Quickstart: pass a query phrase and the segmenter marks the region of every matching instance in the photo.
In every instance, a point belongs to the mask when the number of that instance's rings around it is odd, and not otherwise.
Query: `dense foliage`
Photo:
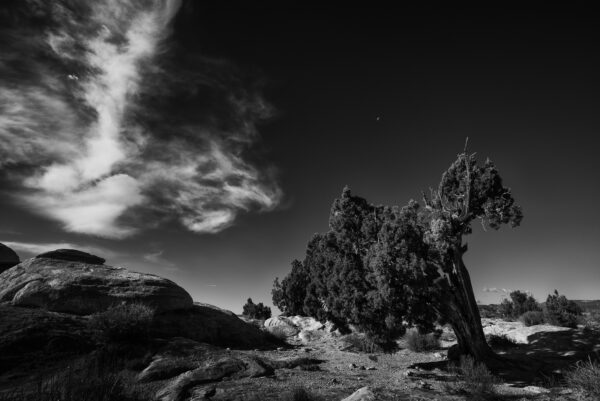
[[[519,318],[522,315],[527,312],[534,311],[540,311],[542,310],[540,306],[533,296],[521,291],[517,290],[510,293],[510,299],[504,299],[500,305],[500,312],[504,318],[515,319]]]
[[[281,282],[276,278],[273,290],[273,303],[286,314],[303,314],[344,324],[352,324],[382,342],[390,341],[405,333],[407,326],[416,326],[422,332],[430,331],[436,319],[451,322],[462,350],[483,360],[488,354],[489,349],[485,340],[468,272],[462,261],[462,256],[467,249],[462,237],[472,232],[471,223],[476,219],[496,230],[503,224],[518,225],[522,217],[520,208],[516,206],[509,189],[505,188],[493,163],[488,160],[481,166],[474,157],[463,152],[443,175],[437,190],[431,190],[429,195],[423,195],[424,206],[412,200],[405,206],[376,206],[352,194],[349,188],[344,188],[341,197],[333,202],[329,220],[329,231],[314,235],[308,244],[304,260],[292,262],[292,270]]]
[[[243,307],[243,315],[249,317],[249,318],[265,320],[271,317],[271,309],[265,305],[261,302],[257,304],[254,304],[251,298],[248,298],[247,303]]]
[[[553,294],[549,294],[545,303],[544,312],[545,318],[548,323],[558,326],[569,327],[576,328],[578,322],[578,318],[582,313],[581,309],[577,303],[571,300],[568,300],[564,295],[560,295],[556,289]]]

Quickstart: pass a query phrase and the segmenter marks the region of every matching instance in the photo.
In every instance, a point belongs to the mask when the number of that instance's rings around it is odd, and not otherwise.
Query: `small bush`
[[[503,335],[490,334],[486,336],[486,341],[490,347],[496,349],[500,349],[514,347],[517,345],[515,341],[503,334]]]
[[[243,315],[253,319],[265,320],[271,317],[271,309],[265,305],[261,302],[257,304],[254,304],[251,298],[248,298],[247,303],[243,307]]]
[[[499,307],[499,312],[505,319],[516,319],[523,314],[530,311],[542,311],[540,306],[533,296],[527,294],[527,293],[517,290],[510,293],[510,299],[504,299]]]
[[[558,326],[576,328],[579,318],[582,314],[581,308],[574,301],[568,300],[564,295],[560,295],[556,289],[554,294],[548,295],[545,306],[544,311],[545,318],[548,323]]]
[[[440,348],[440,343],[439,336],[434,333],[421,334],[416,330],[409,330],[404,337],[407,346],[411,351],[416,352],[421,352],[433,350]]]
[[[458,366],[454,365],[450,365],[450,372],[460,376],[462,381],[456,384],[450,386],[449,390],[456,392],[466,392],[474,399],[485,399],[494,395],[494,387],[499,381],[487,368],[486,366],[480,363],[476,363],[470,356],[462,356]]]
[[[545,322],[544,317],[544,313],[540,311],[528,311],[523,314],[519,317],[519,321],[521,321],[526,327],[542,324]]]
[[[596,311],[590,312],[585,313],[581,316],[578,317],[578,324],[582,325],[584,330],[588,332],[592,332],[595,331],[600,330],[600,314]]]
[[[566,372],[564,376],[566,382],[569,387],[575,388],[597,399],[600,399],[600,365],[596,362],[589,359],[587,362],[579,361],[572,370]]]
[[[383,347],[378,344],[374,339],[366,335],[357,333],[353,333],[344,337],[343,341],[347,344],[346,350],[350,351],[366,353],[370,354],[383,351]]]
[[[154,316],[154,309],[147,305],[138,303],[131,303],[129,304],[123,304],[112,307],[103,312],[92,315],[89,322],[90,327],[98,332],[98,337],[101,342],[123,342],[130,343],[143,342],[147,340],[149,336],[150,327]]]

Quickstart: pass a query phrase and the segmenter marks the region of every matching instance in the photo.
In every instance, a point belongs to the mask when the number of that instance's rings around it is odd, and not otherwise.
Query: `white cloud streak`
[[[281,192],[270,176],[244,160],[242,150],[256,138],[255,121],[269,115],[269,109],[260,96],[226,94],[227,104],[238,125],[224,129],[213,124],[184,121],[181,116],[168,127],[170,132],[153,132],[153,125],[143,120],[156,110],[146,111],[142,98],[158,88],[167,93],[170,88],[160,88],[160,82],[173,83],[172,74],[161,70],[159,60],[166,50],[165,41],[171,32],[170,24],[180,5],[180,0],[156,0],[124,2],[117,0],[102,0],[83,6],[83,17],[61,2],[51,5],[49,13],[55,24],[40,34],[35,49],[43,49],[45,58],[32,63],[35,72],[28,77],[0,79],[0,168],[12,172],[13,178],[23,181],[23,189],[17,195],[31,210],[61,222],[66,231],[112,238],[124,238],[145,227],[138,215],[150,211],[161,218],[175,217],[190,230],[201,233],[214,233],[232,225],[239,212],[253,209],[270,210],[279,203]],[[10,60],[29,56],[14,50],[0,57],[0,67],[12,73]],[[49,53],[63,68],[62,75],[56,73],[46,60]],[[204,86],[213,81],[204,77],[200,80]],[[213,116],[207,116],[204,121],[214,121]],[[14,169],[25,164],[27,169]]]

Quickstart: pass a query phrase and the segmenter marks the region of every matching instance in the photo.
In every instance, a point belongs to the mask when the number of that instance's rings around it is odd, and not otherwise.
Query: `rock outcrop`
[[[102,265],[105,263],[105,259],[88,253],[76,250],[70,249],[58,249],[58,250],[47,252],[36,256],[36,258],[43,258],[60,260],[78,262],[94,265]]]
[[[217,345],[251,349],[263,347],[272,347],[263,331],[258,328],[239,319],[233,312],[227,311],[211,305],[196,302],[190,309],[175,311],[157,316],[152,331],[156,336],[169,338],[178,336],[187,338],[199,342],[203,342]]]
[[[154,307],[157,313],[187,309],[193,306],[192,298],[185,290],[169,280],[155,275],[128,271],[124,268],[107,266],[99,264],[103,259],[82,252],[59,250],[27,260],[7,270],[0,274],[0,302],[9,302],[14,306],[39,307],[49,311],[83,315],[96,313],[123,302],[139,302]],[[78,261],[68,260],[64,258],[79,259]],[[86,263],[79,261],[84,260],[94,263]]]
[[[0,273],[20,263],[20,260],[17,254],[10,248],[4,244],[0,243]]]
[[[505,337],[518,344],[529,344],[536,339],[538,333],[561,332],[566,332],[573,331],[573,329],[564,327],[560,327],[547,324],[536,325],[527,327],[521,321],[510,322],[499,319],[482,319],[482,325],[485,336],[494,335]]]
[[[300,330],[291,320],[285,317],[279,316],[277,317],[273,317],[265,320],[264,325],[267,330],[272,333],[280,332],[286,337],[292,337],[298,334]]]
[[[376,398],[374,394],[369,387],[362,387],[356,391],[351,395],[350,396],[343,399],[342,401],[375,401]]]

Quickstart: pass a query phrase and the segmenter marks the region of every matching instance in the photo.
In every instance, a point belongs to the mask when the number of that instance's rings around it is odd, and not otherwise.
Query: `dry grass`
[[[600,399],[600,364],[588,358],[588,361],[579,361],[572,370],[565,373],[565,380],[568,386],[575,388],[597,399]]]
[[[517,346],[517,343],[512,339],[508,337],[504,334],[499,335],[497,334],[490,334],[486,336],[486,340],[489,346],[494,349],[502,349],[509,348]]]
[[[96,360],[84,359],[79,362],[70,365],[62,372],[48,376],[42,376],[32,385],[14,389],[10,392],[0,394],[0,401],[141,401],[148,398],[142,395],[131,381],[123,375],[99,367]]]
[[[366,335],[357,333],[353,333],[344,337],[343,340],[347,345],[346,348],[347,351],[351,351],[370,354],[384,351],[383,350],[382,347],[377,344],[373,339]]]
[[[99,340],[105,342],[142,342],[148,339],[150,326],[154,317],[154,309],[144,304],[138,303],[132,303],[128,304],[123,304],[112,307],[103,312],[97,313],[91,316],[89,323],[90,327],[97,331]]]
[[[455,374],[460,377],[460,380],[452,384],[447,385],[447,390],[452,393],[463,393],[467,394],[469,399],[474,400],[484,400],[493,399],[495,396],[494,386],[500,381],[489,371],[485,365],[475,362],[470,356],[462,356],[458,366],[454,365],[450,365],[450,372]]]
[[[416,352],[424,352],[439,349],[441,345],[439,338],[435,333],[422,334],[415,330],[409,330],[404,337],[407,346],[411,351]]]

